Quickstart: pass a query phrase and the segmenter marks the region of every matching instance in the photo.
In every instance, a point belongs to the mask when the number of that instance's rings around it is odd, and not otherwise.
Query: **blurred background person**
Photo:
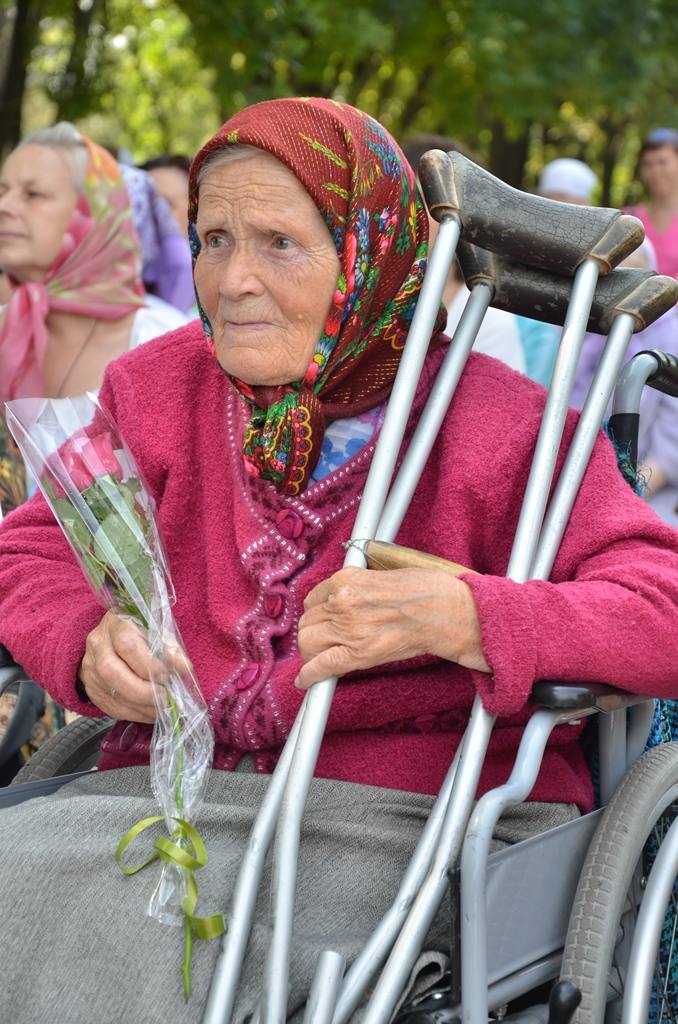
[[[678,528],[678,418],[675,399],[653,389],[644,388],[640,408],[640,426],[638,443],[639,467],[644,496],[664,521]],[[678,357],[678,313],[673,308],[643,331],[633,335],[625,359],[626,363],[640,351],[654,348]],[[607,339],[599,334],[588,333],[585,337],[572,396],[572,404],[581,410]],[[638,250],[621,263],[625,266],[656,270],[656,257],[651,242],[645,240]]]
[[[517,318],[512,314],[490,307],[483,320],[473,347],[474,351],[493,356],[519,372],[525,372],[526,365]],[[402,145],[403,152],[416,174],[420,160],[424,153],[432,149],[458,152],[482,166],[481,161],[452,138],[434,134],[418,134]],[[447,309],[448,317],[445,333],[450,336],[454,333],[461,317],[469,294],[456,258],[452,263],[443,294],[443,302]],[[438,223],[429,216],[429,245],[433,245],[438,229]]]
[[[150,296],[154,297],[184,313],[192,309],[195,301],[190,248],[186,235],[182,232],[168,203],[158,190],[150,172],[122,163],[120,168],[130,196],[135,228],[141,244],[142,256],[142,279],[151,306],[155,305]],[[188,216],[185,206],[184,219]]]
[[[545,165],[539,178],[537,188],[538,194],[553,200],[581,205],[591,205],[594,194],[599,184],[597,175],[588,165],[578,159],[568,158],[558,158]]]
[[[149,160],[140,165],[142,169],[148,171],[153,179],[158,191],[166,200],[183,234],[188,238],[188,185],[190,165],[190,158],[182,154],[164,154]]]
[[[647,198],[645,202],[628,208],[628,212],[639,218],[645,227],[646,235],[653,245],[656,255],[658,272],[678,279],[678,131],[661,127],[649,133],[641,145],[638,164],[638,173],[645,187]]]
[[[107,364],[127,350],[185,323],[188,318],[164,302],[149,305],[141,278],[141,252],[127,189],[114,158],[66,122],[27,137],[7,158],[0,173],[0,269],[9,288],[8,302],[0,311],[0,410],[5,401],[26,396],[68,397],[99,388]],[[0,416],[0,507],[5,515],[24,501],[31,485],[4,421]],[[0,695],[0,717],[6,720],[17,700],[13,693]]]

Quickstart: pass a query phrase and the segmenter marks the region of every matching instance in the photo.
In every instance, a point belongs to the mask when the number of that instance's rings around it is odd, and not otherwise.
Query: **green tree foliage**
[[[209,0],[0,0],[0,41],[3,37],[3,13],[29,8],[40,23],[33,40],[25,123],[56,115],[72,117],[109,142],[130,148],[137,159],[167,149],[194,150],[219,123],[245,104],[273,96],[320,94],[354,103],[378,117],[400,138],[420,130],[452,134],[481,153],[495,171],[516,184],[531,186],[544,161],[560,153],[589,160],[603,177],[603,199],[620,202],[627,190],[640,134],[657,122],[678,126],[678,72],[675,57],[678,29],[673,0],[624,0],[623,4],[593,4],[588,0],[418,0],[375,0],[369,3],[347,0],[251,0],[240,4]]]

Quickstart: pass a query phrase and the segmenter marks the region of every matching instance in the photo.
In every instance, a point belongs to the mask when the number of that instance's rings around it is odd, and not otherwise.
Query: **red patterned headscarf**
[[[253,408],[242,451],[248,472],[269,479],[282,492],[294,496],[306,488],[320,453],[325,424],[334,419],[357,415],[383,401],[390,392],[422,282],[427,256],[428,221],[411,168],[394,140],[376,120],[354,108],[328,99],[276,99],[251,106],[232,117],[196,156],[190,171],[189,227],[194,261],[201,248],[195,228],[199,197],[197,179],[201,167],[212,154],[233,144],[257,147],[276,157],[294,173],[321,212],[334,240],[341,267],[334,297],[312,360],[303,380],[275,388],[257,388],[232,377],[234,386]],[[445,319],[441,312],[433,341],[440,341]],[[212,326],[201,311],[206,335],[211,346]]]

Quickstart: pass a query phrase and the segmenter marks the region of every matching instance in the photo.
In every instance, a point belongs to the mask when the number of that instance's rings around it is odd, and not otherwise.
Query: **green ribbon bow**
[[[171,839],[162,835],[155,840],[154,851],[149,858],[139,865],[128,867],[122,864],[122,856],[130,844],[143,832],[164,819],[161,815],[144,818],[127,831],[119,843],[115,853],[115,859],[121,871],[127,875],[136,874],[158,859],[175,865],[187,873],[187,892],[183,903],[184,921],[184,958],[182,970],[184,996],[187,1001],[192,990],[191,968],[193,937],[208,940],[222,935],[226,929],[224,917],[221,913],[198,918],[195,914],[199,891],[194,872],[207,863],[207,850],[199,833],[186,819],[172,818],[178,824]]]

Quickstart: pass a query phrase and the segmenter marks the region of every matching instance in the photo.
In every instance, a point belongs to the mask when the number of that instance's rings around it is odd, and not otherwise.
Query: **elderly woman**
[[[192,166],[190,224],[202,325],[196,322],[119,359],[108,369],[100,397],[130,444],[155,498],[177,592],[176,618],[211,711],[217,748],[202,826],[212,859],[200,888],[209,910],[224,909],[253,814],[308,686],[334,673],[340,679],[306,818],[289,1014],[299,1014],[319,949],[329,946],[352,956],[386,906],[465,725],[475,690],[500,718],[482,781],[483,790],[505,778],[518,742],[532,684],[539,678],[607,681],[635,691],[676,696],[675,658],[664,640],[678,631],[678,538],[621,479],[610,444],[600,435],[550,582],[513,583],[503,578],[544,400],[541,389],[488,356],[472,355],[432,459],[399,534],[399,541],[472,566],[480,574],[456,579],[435,570],[341,571],[342,557],[424,273],[428,222],[410,168],[383,127],[359,111],[327,100],[275,100],[239,112],[199,153]],[[153,707],[147,647],[132,625],[96,604],[44,502],[37,497],[0,527],[0,642],[65,705],[85,715],[110,715],[119,720],[102,747],[101,772],[54,797],[5,812],[0,941],[8,986],[2,1002],[15,1023],[52,1019],[55,976],[63,966],[63,997],[73,1020],[197,1021],[200,1009],[181,1005],[177,934],[141,917],[145,884],[118,876],[111,857],[122,830],[153,810],[147,768]],[[504,822],[501,837],[512,840],[592,807],[592,785],[575,727],[556,729],[529,803]],[[242,1023],[258,1005],[268,905],[264,892],[234,1019]],[[409,437],[448,341],[437,329],[416,396]],[[203,1001],[216,951],[210,943],[195,955],[193,1000]],[[20,927],[41,970],[37,982],[11,937]],[[59,902],[55,920],[35,909],[49,896]],[[430,933],[429,949],[446,949],[442,924]]]

